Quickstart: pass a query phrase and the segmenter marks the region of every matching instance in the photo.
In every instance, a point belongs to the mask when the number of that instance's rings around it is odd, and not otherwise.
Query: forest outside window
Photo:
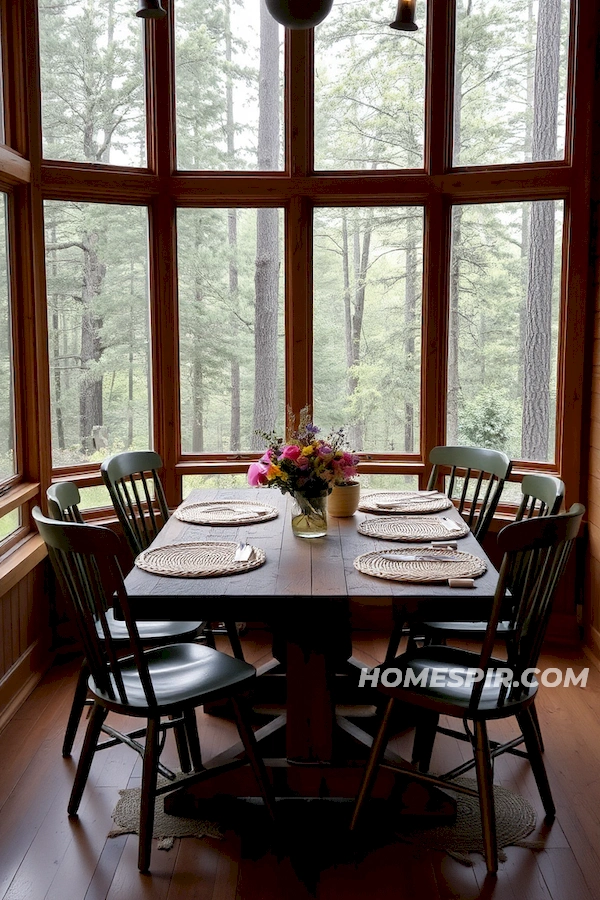
[[[169,0],[166,18],[147,24],[136,18],[131,0],[30,0],[39,5],[43,156],[39,172],[44,197],[53,466],[56,477],[80,476],[91,506],[105,501],[96,493],[100,459],[123,449],[156,446],[164,461],[169,503],[177,502],[182,478],[239,479],[248,458],[265,447],[260,432],[284,431],[288,404],[296,415],[307,404],[321,429],[345,427],[351,446],[363,454],[363,479],[417,478],[423,487],[430,447],[443,442],[498,446],[516,461],[515,471],[541,466],[578,479],[580,450],[570,450],[559,416],[571,431],[580,425],[581,368],[578,326],[587,221],[586,155],[586,128],[573,128],[575,90],[587,109],[585,21],[589,12],[581,0],[418,0],[416,33],[389,29],[394,10],[381,0],[339,2],[313,33],[285,32],[266,11],[264,0]]]
[[[491,447],[504,451],[513,459],[554,462],[555,453],[557,353],[561,284],[563,202],[543,201],[455,206],[453,213],[447,419],[448,443]]]
[[[39,0],[40,59],[42,102],[43,155],[48,159],[130,166],[146,166],[146,128],[143,53],[143,21],[133,16],[131,0],[105,0],[101,3],[91,3],[86,0]]]
[[[255,209],[180,209],[177,215],[180,341],[180,372],[182,447],[184,453],[224,453],[259,449],[264,442],[256,432],[282,428],[284,424],[285,392],[282,243],[282,211],[274,208]]]
[[[426,14],[426,0],[419,0],[419,31],[400,35],[388,27],[391,5],[385,0],[350,0],[334,5],[332,12],[322,24],[315,29],[315,166],[316,170],[415,169],[423,167],[424,146]]]
[[[12,318],[11,312],[9,266],[7,227],[7,195],[0,192],[0,433],[2,444],[0,448],[0,486],[15,475],[17,470],[15,439],[15,419],[13,363]]]
[[[256,0],[174,0],[175,22],[177,152],[177,168],[192,170],[245,170],[273,171],[283,169],[283,95],[282,86],[284,31],[267,11],[264,3]]]
[[[569,0],[513,0],[499,4],[493,0],[456,0],[454,166],[471,166],[559,160],[564,158],[569,38],[571,7]]]
[[[313,332],[314,338],[313,371],[315,419],[324,429],[346,427],[350,444],[357,451],[415,454],[419,449],[424,211],[422,207],[358,207],[338,209],[316,209],[314,217],[314,311]]]
[[[113,453],[131,449],[147,449],[152,444],[148,284],[148,240],[147,211],[145,207],[54,201],[45,201],[46,269],[52,425],[52,463],[55,468],[99,462]]]
[[[8,244],[7,223],[7,195],[2,193],[0,197],[0,439],[2,443],[0,447],[0,497],[9,489],[17,472],[16,443],[16,426],[14,396],[14,378],[12,325]],[[21,526],[21,508],[11,510],[0,517],[0,544]]]

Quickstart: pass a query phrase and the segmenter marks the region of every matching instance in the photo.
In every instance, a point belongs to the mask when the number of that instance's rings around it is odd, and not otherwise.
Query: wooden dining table
[[[134,567],[125,582],[133,614],[139,620],[162,619],[224,621],[259,621],[267,623],[283,651],[285,695],[283,708],[257,731],[257,738],[271,741],[276,730],[285,734],[285,748],[266,761],[275,771],[276,792],[319,796],[325,789],[339,796],[355,796],[360,776],[360,752],[350,753],[342,747],[341,735],[363,749],[363,759],[371,740],[370,733],[348,714],[346,695],[343,715],[339,710],[339,686],[353,680],[354,698],[361,705],[372,703],[373,690],[358,687],[360,662],[351,656],[351,610],[366,605],[393,605],[396,617],[412,618],[418,616],[436,620],[485,619],[496,587],[497,572],[471,533],[458,540],[458,548],[480,557],[488,567],[471,588],[451,588],[446,584],[404,583],[363,574],[353,564],[359,555],[372,551],[411,546],[422,550],[426,545],[376,539],[359,533],[356,525],[373,515],[359,511],[349,518],[330,518],[326,536],[312,539],[296,538],[291,529],[290,497],[274,490],[252,489],[248,490],[193,490],[183,504],[211,501],[255,501],[277,509],[278,517],[258,523],[223,526],[188,524],[172,515],[151,546],[159,547],[192,541],[245,541],[265,551],[267,561],[260,567],[227,576],[186,578],[155,575]],[[239,774],[227,783],[218,777],[216,787],[242,795],[251,788]],[[278,660],[273,660],[258,672],[266,677],[277,672]],[[454,506],[439,514],[462,523]],[[227,752],[207,764],[227,762]],[[233,746],[228,753],[232,757],[241,748]]]

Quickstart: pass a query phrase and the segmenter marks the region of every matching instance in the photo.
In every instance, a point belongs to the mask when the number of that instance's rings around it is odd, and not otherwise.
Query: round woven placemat
[[[232,526],[263,522],[277,517],[279,512],[276,508],[252,501],[229,501],[207,501],[183,505],[176,510],[174,514],[176,518],[187,523],[196,524]]]
[[[487,567],[483,560],[471,554],[461,551],[436,548],[418,551],[410,548],[403,548],[393,551],[394,559],[386,558],[391,551],[375,551],[364,554],[354,559],[354,567],[363,573],[381,578],[412,583],[445,582],[450,578],[466,577],[473,578],[483,574]],[[403,560],[404,556],[413,557],[417,554],[428,558],[416,560]],[[448,561],[434,557],[456,557],[456,561]]]
[[[454,539],[463,537],[469,533],[469,529],[466,523],[451,522],[457,527],[451,530],[445,526],[439,517],[414,517],[391,516],[365,520],[358,527],[358,531],[363,534],[372,537],[396,541],[413,542]]]
[[[176,577],[209,577],[235,574],[259,567],[266,561],[266,555],[262,549],[254,547],[249,561],[235,561],[234,556],[237,546],[236,542],[221,542],[205,541],[176,544],[143,551],[136,559],[135,564],[139,568],[152,574]]]
[[[395,491],[393,492],[379,492],[366,494],[361,497],[358,509],[362,511],[386,515],[401,514],[424,514],[442,511],[451,507],[452,503],[445,494],[429,495],[420,495],[415,491],[409,492]],[[378,504],[394,504],[394,508],[383,508]]]

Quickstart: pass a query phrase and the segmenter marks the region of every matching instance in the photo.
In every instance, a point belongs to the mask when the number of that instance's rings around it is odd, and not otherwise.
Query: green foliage
[[[514,444],[514,434],[518,426],[514,403],[489,388],[485,388],[476,396],[468,399],[464,402],[459,433],[460,443],[472,446],[488,447],[508,452]]]

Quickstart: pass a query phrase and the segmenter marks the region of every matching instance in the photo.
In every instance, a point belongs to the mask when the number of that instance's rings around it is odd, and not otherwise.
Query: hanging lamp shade
[[[167,11],[161,6],[161,0],[139,0],[139,6],[135,16],[150,19],[156,19],[165,17],[167,15]]]
[[[397,30],[412,31],[419,30],[415,20],[415,14],[416,0],[398,0],[396,19],[390,25],[390,27]]]
[[[334,0],[265,0],[268,11],[275,20],[286,27],[292,29],[304,29],[313,28],[324,20],[331,10]]]

